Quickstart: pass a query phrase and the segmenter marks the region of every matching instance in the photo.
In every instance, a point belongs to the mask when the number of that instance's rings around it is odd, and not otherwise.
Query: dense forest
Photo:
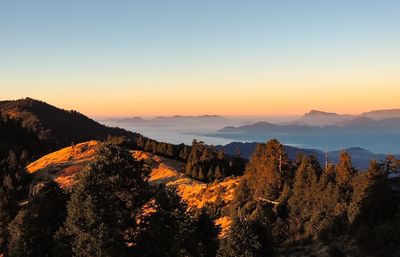
[[[139,149],[169,158],[176,159],[187,163],[185,170],[181,171],[193,178],[205,182],[211,182],[217,179],[221,179],[230,176],[242,175],[247,161],[238,154],[231,156],[224,153],[223,149],[218,150],[213,146],[204,145],[204,142],[193,140],[192,145],[188,146],[183,144],[175,145],[169,143],[159,142],[139,135],[139,136],[135,138],[133,144],[129,144],[129,140],[125,142],[123,138],[118,140],[112,137],[108,141],[115,143],[120,143],[120,145],[130,146],[131,149]]]
[[[272,256],[274,251],[290,257],[297,251],[309,256],[319,256],[311,250],[318,244],[328,245],[331,256],[400,256],[400,210],[399,193],[386,177],[395,162],[389,158],[382,164],[372,160],[368,171],[357,171],[352,167],[351,156],[345,152],[341,153],[339,162],[336,166],[327,163],[323,169],[314,156],[299,155],[294,162],[288,159],[283,147],[277,140],[272,140],[265,144],[260,144],[254,153],[238,188],[230,210],[234,223],[230,234],[221,244],[221,256]],[[243,255],[242,249],[248,249],[249,255]],[[247,240],[238,242],[238,238],[247,238]],[[235,248],[237,243],[244,244],[239,248]]]

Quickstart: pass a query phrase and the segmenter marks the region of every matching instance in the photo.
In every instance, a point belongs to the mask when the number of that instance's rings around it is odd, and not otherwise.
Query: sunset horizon
[[[400,257],[400,0],[91,0],[0,0],[0,257]]]

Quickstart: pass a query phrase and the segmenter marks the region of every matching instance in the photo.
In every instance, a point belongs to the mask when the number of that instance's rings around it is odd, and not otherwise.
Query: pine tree
[[[207,174],[207,178],[208,182],[212,182],[214,179],[214,173],[212,168],[210,167]]]
[[[337,166],[336,167],[337,177],[337,181],[340,186],[348,186],[349,183],[351,179],[355,174],[355,171],[352,166],[351,157],[347,152],[343,151],[340,154],[339,158],[339,162]]]
[[[220,232],[220,228],[215,225],[214,221],[206,211],[205,209],[201,209],[200,212],[195,221],[195,228],[196,228],[195,232],[196,236],[194,240],[195,240],[198,245],[197,247],[198,251],[198,256],[205,257],[215,257],[218,249],[219,243],[218,236]]]
[[[190,153],[189,147],[185,145],[181,145],[181,150],[179,156],[180,159],[186,161],[187,161],[187,160],[189,156],[189,151]]]
[[[167,157],[174,158],[175,156],[175,152],[174,148],[172,144],[167,144],[166,149],[166,153],[165,153]]]
[[[215,170],[214,175],[215,179],[222,179],[223,177],[223,175],[221,171],[219,166],[217,166]]]
[[[259,257],[263,256],[266,257],[267,255],[263,254],[263,249],[262,242],[260,242],[260,237],[256,231],[253,223],[242,219],[236,219],[233,223],[230,231],[227,237],[221,241],[221,245],[218,251],[218,257]]]
[[[304,155],[297,169],[293,187],[293,191],[288,201],[288,205],[291,213],[292,228],[291,226],[292,231],[297,237],[301,237],[304,232],[308,237],[307,231],[305,231],[305,224],[310,220],[312,215],[314,211],[314,206],[316,202],[315,196],[319,194],[319,188],[318,183],[319,177],[322,171],[320,165],[317,160],[312,156],[308,157]]]
[[[198,167],[196,166],[194,166],[191,173],[191,177],[195,179],[199,178],[198,177]]]
[[[185,173],[186,175],[191,176],[192,176],[192,171],[194,167],[190,165],[189,161],[186,166]]]
[[[194,226],[193,222],[187,211],[187,206],[176,193],[176,190],[160,187],[155,194],[155,199],[153,208],[155,212],[149,216],[146,216],[142,224],[142,233],[138,236],[137,245],[136,243],[138,256],[143,257],[163,256],[166,257],[176,257],[197,256],[198,250],[196,246]]]
[[[204,168],[200,167],[198,175],[198,179],[201,181],[205,181],[206,178],[204,174],[203,169]]]
[[[224,148],[222,147],[218,153],[217,158],[219,161],[222,161],[224,158],[225,157],[224,152]]]
[[[111,256],[124,256],[123,232],[120,228],[119,223],[121,216],[121,212],[122,202],[112,193],[113,189],[108,180],[108,177],[103,173],[98,173],[86,171],[81,176],[79,182],[75,186],[68,205],[68,214],[65,226],[66,234],[72,238],[71,246],[74,255],[83,257],[98,256],[102,257]]]
[[[0,253],[4,252],[7,241],[8,235],[8,225],[11,219],[12,211],[10,207],[10,204],[6,194],[3,189],[4,188],[0,188]]]
[[[249,185],[255,193],[257,197],[265,198],[270,200],[274,200],[278,199],[285,183],[285,181],[290,181],[293,175],[289,160],[282,144],[281,144],[276,140],[271,140],[264,144],[259,144],[252,156],[246,170],[247,175],[246,177],[249,181]]]
[[[28,204],[29,205],[23,207],[13,221],[9,224],[10,238],[8,244],[8,256],[13,257],[25,256],[29,257],[38,256],[50,256],[51,253],[54,246],[53,236],[65,220],[65,212],[66,196],[56,183],[50,182],[45,184],[43,188],[39,192]]]
[[[94,161],[88,167],[85,171],[81,172],[68,204],[68,214],[63,233],[59,233],[58,238],[62,239],[60,249],[69,244],[62,240],[70,238],[73,242],[70,242],[74,255],[81,256],[123,256],[128,252],[127,245],[131,243],[137,231],[136,218],[142,207],[148,199],[149,195],[147,180],[149,171],[141,162],[134,160],[127,150],[108,144],[103,144],[99,149]]]

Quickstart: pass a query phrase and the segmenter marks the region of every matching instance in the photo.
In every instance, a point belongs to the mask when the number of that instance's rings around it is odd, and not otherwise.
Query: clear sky
[[[370,0],[291,0],[258,1],[246,0],[159,0],[128,1],[112,0],[47,0],[0,0],[0,99],[14,99],[30,96],[67,109],[75,109],[92,116],[103,115],[119,115],[221,114],[242,115],[300,114],[312,108],[343,113],[356,113],[372,109],[400,108],[400,1]]]

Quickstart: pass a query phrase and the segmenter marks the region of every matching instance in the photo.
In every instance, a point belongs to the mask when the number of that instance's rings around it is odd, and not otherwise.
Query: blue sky
[[[284,1],[121,1],[0,1],[0,79],[1,99],[16,98],[27,96],[43,99],[64,107],[78,109],[91,115],[114,114],[175,114],[191,103],[205,106],[184,109],[189,113],[253,114],[297,114],[311,108],[320,108],[343,112],[356,112],[370,108],[388,108],[393,106],[400,95],[399,85],[400,57],[400,1]],[[353,98],[338,96],[348,90],[352,93],[364,90],[355,100],[364,103],[355,108]],[[370,99],[381,90],[393,91],[389,99]],[[305,94],[305,100],[294,103],[290,92],[296,95]],[[150,104],[142,99],[151,97],[157,104]],[[112,102],[112,108],[102,106],[105,100]],[[329,99],[324,98],[326,94],[332,95]],[[304,91],[311,92],[309,97]]]

